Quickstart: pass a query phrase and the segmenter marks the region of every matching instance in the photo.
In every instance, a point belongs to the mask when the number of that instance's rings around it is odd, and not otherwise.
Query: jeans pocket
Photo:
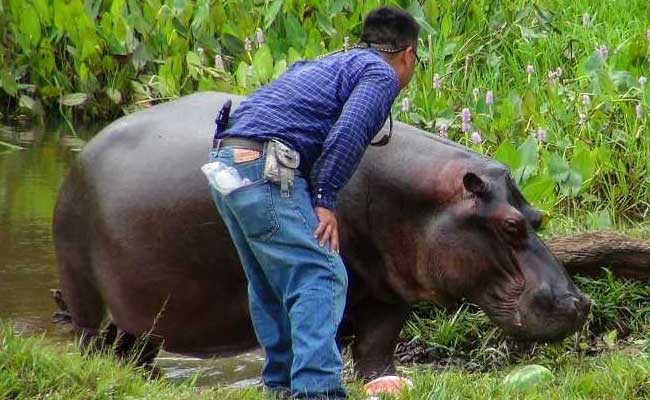
[[[273,235],[279,229],[279,225],[273,203],[270,183],[260,180],[237,189],[225,196],[225,200],[229,205],[244,234],[250,239],[265,241],[270,239]]]

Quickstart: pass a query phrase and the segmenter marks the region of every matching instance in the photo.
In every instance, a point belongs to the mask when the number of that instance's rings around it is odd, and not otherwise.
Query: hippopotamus
[[[54,213],[53,228],[62,296],[77,332],[84,338],[83,344],[118,341],[117,350],[127,353],[144,334],[147,348],[139,362],[150,362],[161,347],[173,353],[224,357],[258,346],[248,313],[246,281],[235,249],[211,199],[207,181],[199,168],[207,161],[212,142],[216,113],[228,98],[236,108],[244,97],[205,91],[154,106],[119,119],[107,126],[86,145],[62,183]],[[351,179],[340,192],[337,213],[340,229],[341,253],[347,268],[350,282],[344,319],[338,336],[348,339],[357,375],[368,379],[394,371],[393,356],[398,337],[412,304],[424,302],[447,306],[467,301],[478,305],[506,334],[529,340],[557,340],[581,328],[590,309],[590,300],[575,287],[564,268],[536,233],[543,218],[524,198],[504,165],[455,143],[402,123],[395,123],[389,145],[369,148]]]

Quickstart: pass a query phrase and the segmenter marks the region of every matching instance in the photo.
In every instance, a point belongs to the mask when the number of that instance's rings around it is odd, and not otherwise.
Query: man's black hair
[[[419,32],[419,27],[416,21],[409,13],[393,7],[384,6],[371,11],[364,20],[362,33],[360,38],[360,42],[365,43],[383,45],[387,45],[395,49],[402,49],[411,46],[416,46]]]

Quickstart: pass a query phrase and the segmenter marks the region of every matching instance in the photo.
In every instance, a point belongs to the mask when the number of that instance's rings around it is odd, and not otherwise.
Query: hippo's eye
[[[517,218],[508,217],[503,220],[503,230],[508,234],[514,236],[512,237],[521,238],[525,237],[526,233],[526,229],[525,228],[523,219]]]

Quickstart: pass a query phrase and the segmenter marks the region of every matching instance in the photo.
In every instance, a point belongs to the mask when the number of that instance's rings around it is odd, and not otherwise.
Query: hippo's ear
[[[463,183],[466,190],[479,196],[487,195],[488,190],[488,186],[486,182],[477,175],[471,172],[469,172],[464,175],[463,179]]]

